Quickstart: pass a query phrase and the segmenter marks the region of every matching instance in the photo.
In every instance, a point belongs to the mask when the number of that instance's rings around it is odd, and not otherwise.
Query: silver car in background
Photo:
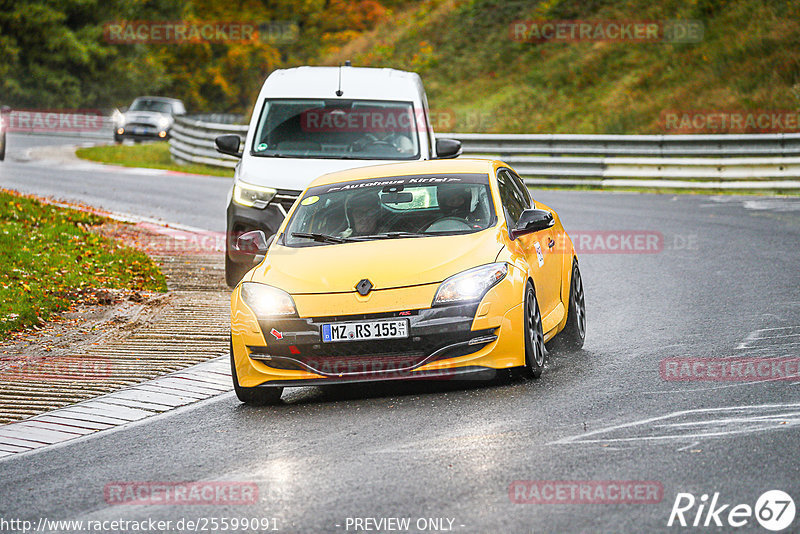
[[[114,140],[119,143],[126,139],[131,139],[135,141],[150,140],[165,140],[169,138],[175,115],[182,115],[186,113],[184,103],[177,99],[162,97],[143,96],[136,98],[126,112],[114,112]]]

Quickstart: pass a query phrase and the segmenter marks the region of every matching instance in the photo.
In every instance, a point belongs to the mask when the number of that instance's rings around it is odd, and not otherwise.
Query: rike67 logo
[[[719,493],[715,492],[709,500],[709,494],[702,494],[698,500],[692,493],[678,493],[672,507],[667,526],[696,527],[722,527],[737,528],[745,526],[753,526],[753,518],[761,527],[774,532],[784,531],[793,524],[796,512],[794,500],[787,493],[780,490],[770,490],[762,494],[752,507],[748,504],[733,504],[721,502]]]

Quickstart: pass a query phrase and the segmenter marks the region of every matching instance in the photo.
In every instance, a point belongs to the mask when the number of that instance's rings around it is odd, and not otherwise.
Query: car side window
[[[519,219],[520,215],[526,208],[526,200],[524,195],[514,183],[513,179],[507,170],[502,169],[497,172],[497,178],[500,195],[509,228],[513,227]]]
[[[523,180],[515,173],[512,171],[508,172],[512,179],[512,182],[516,187],[524,200],[525,209],[529,209],[533,207],[532,201],[529,190],[525,185]]]

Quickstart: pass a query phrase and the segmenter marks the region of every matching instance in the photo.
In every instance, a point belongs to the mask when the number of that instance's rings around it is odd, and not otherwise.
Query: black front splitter
[[[438,370],[418,371],[393,375],[388,371],[385,376],[376,376],[364,375],[360,376],[336,377],[290,380],[274,380],[263,383],[255,387],[294,387],[373,382],[381,382],[401,380],[409,381],[418,380],[491,380],[496,378],[498,369],[479,366],[467,366],[465,367],[451,368]]]

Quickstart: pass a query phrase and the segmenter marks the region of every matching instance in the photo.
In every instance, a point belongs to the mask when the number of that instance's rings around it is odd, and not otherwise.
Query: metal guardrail
[[[800,153],[800,134],[634,135],[518,134],[442,133],[437,136],[457,139],[462,142],[464,156],[497,157],[512,165],[530,185],[565,185],[718,188],[745,189],[800,189]],[[176,121],[170,142],[170,152],[177,163],[198,163],[231,168],[237,163],[235,158],[217,153],[214,147],[214,137],[225,134],[246,135],[248,126],[205,122],[196,118],[180,117]]]
[[[196,163],[233,169],[239,159],[218,153],[215,148],[214,139],[218,136],[228,134],[236,134],[243,138],[247,135],[248,125],[227,124],[219,122],[207,122],[193,117],[184,116],[177,117],[171,131],[170,146],[170,152],[174,161],[179,164],[189,164]]]

